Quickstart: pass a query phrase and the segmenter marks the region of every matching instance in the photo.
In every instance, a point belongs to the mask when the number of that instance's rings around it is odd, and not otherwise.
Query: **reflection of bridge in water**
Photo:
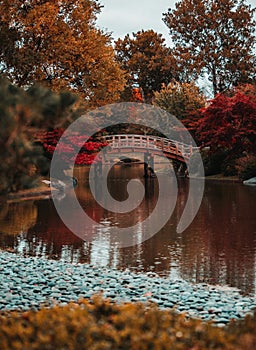
[[[107,143],[111,146],[107,148],[107,154],[135,153],[144,153],[144,172],[146,177],[154,172],[154,156],[166,157],[166,158],[171,160],[175,160],[183,164],[185,164],[195,152],[198,152],[198,147],[194,147],[191,145],[185,144],[177,141],[155,136],[146,135],[124,134],[118,135],[111,135],[103,136],[102,140]]]

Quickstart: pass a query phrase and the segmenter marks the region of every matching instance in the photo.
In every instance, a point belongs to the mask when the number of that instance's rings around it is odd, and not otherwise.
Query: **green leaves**
[[[154,92],[154,104],[167,111],[171,114],[176,116],[179,120],[185,119],[189,117],[193,114],[200,108],[204,107],[205,103],[205,98],[197,86],[193,83],[182,83],[174,82],[167,85],[163,85],[160,92]]]

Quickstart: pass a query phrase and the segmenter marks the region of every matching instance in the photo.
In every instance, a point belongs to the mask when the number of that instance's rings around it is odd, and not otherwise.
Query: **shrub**
[[[160,310],[154,305],[135,303],[119,304],[112,304],[107,300],[96,297],[91,301],[82,300],[77,304],[71,303],[63,307],[59,306],[49,309],[42,309],[38,311],[28,311],[20,313],[12,312],[7,314],[3,312],[0,316],[0,338],[1,350],[40,350],[84,350],[103,350],[107,349],[138,350],[159,349],[186,350],[190,349],[198,350],[221,349],[237,350],[242,348],[246,350],[255,349],[256,339],[256,315],[247,317],[242,321],[237,321],[224,328],[217,327],[211,323],[193,319],[187,319],[185,314],[177,314],[173,311],[167,310]]]
[[[252,155],[246,155],[246,156],[239,158],[236,163],[236,167],[238,172],[238,175],[241,180],[246,180],[256,176],[256,156]]]
[[[229,152],[229,156],[235,157],[244,155],[242,152],[255,153],[256,139],[256,120],[255,116],[256,112],[256,95],[245,95],[239,92],[237,92],[234,96],[229,97],[223,94],[218,94],[210,103],[207,107],[201,110],[203,117],[198,120],[196,127],[199,140],[206,146],[210,147],[212,152],[217,152],[221,149]]]

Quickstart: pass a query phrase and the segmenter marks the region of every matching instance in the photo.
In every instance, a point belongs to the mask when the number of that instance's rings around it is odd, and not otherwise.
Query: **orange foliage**
[[[144,100],[143,96],[143,92],[141,88],[133,88],[132,93],[132,97],[133,101],[138,102],[143,102]]]

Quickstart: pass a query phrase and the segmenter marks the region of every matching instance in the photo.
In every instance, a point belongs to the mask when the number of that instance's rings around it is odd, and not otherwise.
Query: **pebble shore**
[[[204,320],[213,320],[219,325],[225,325],[232,319],[239,319],[256,309],[256,298],[241,295],[237,289],[203,284],[192,284],[180,279],[173,280],[160,277],[151,272],[145,273],[136,273],[85,264],[73,264],[62,261],[47,260],[43,258],[23,257],[16,254],[0,251],[0,310],[26,310],[31,309],[35,310],[43,306],[49,307],[58,304],[63,305],[71,301],[76,301],[82,298],[89,298],[99,293],[117,303],[128,302],[144,302],[151,301],[155,303],[161,308],[174,308],[179,312],[185,312],[190,316]]]

